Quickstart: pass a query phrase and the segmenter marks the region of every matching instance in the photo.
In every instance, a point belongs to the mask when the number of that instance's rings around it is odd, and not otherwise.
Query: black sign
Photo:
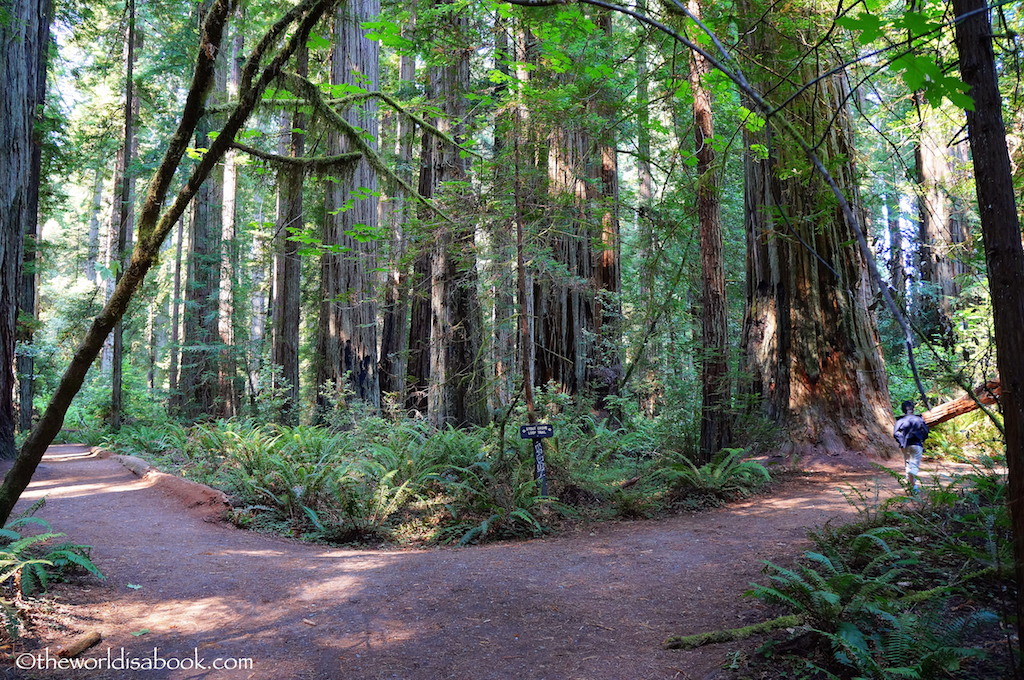
[[[535,439],[548,438],[553,436],[553,427],[551,424],[538,423],[525,425],[520,427],[520,437],[523,439]]]
[[[547,496],[546,469],[542,440],[539,438],[534,438],[535,477],[540,483],[541,496]]]

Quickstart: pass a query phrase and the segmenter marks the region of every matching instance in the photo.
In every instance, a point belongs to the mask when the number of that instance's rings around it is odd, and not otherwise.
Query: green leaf
[[[151,632],[150,629],[145,628],[143,629],[139,629],[141,630],[131,632],[132,635],[137,637],[145,635]]]
[[[878,17],[867,12],[863,12],[854,17],[848,16],[840,17],[836,19],[836,24],[849,30],[860,33],[859,42],[863,45],[869,44],[878,38],[882,33],[882,20]]]
[[[320,35],[311,33],[307,40],[306,47],[310,49],[325,49],[330,47],[330,41]]]
[[[769,157],[769,151],[767,146],[762,144],[751,144],[750,149],[756,158],[760,160],[767,160]]]
[[[860,629],[851,623],[843,621],[838,624],[837,629],[837,635],[851,647],[863,653],[868,653],[869,650],[867,641],[864,635]]]
[[[894,22],[894,27],[902,27],[906,29],[915,36],[919,36],[927,34],[941,27],[939,23],[934,21],[924,13],[909,11],[904,13],[903,18]]]
[[[970,95],[957,92],[951,92],[946,95],[952,104],[966,111],[975,111],[975,104],[973,99]]]

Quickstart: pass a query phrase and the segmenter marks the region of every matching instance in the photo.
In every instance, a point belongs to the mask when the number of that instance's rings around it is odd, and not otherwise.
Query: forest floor
[[[730,651],[750,652],[760,640],[709,646],[693,651],[665,651],[660,646],[666,637],[750,624],[770,617],[763,603],[742,596],[768,559],[787,565],[807,547],[806,531],[831,519],[852,519],[856,512],[843,495],[853,485],[869,496],[894,490],[895,480],[879,471],[825,472],[786,477],[765,494],[713,510],[655,520],[582,524],[558,536],[530,541],[428,550],[338,549],[240,530],[211,517],[210,496],[163,474],[136,476],[115,458],[88,455],[88,448],[52,446],[21,502],[25,506],[46,495],[46,506],[37,513],[75,542],[93,546],[92,557],[107,579],[90,578],[54,589],[62,605],[71,605],[73,630],[43,629],[19,643],[17,652],[51,656],[78,633],[100,631],[104,640],[79,658],[94,661],[90,671],[0,669],[0,678],[283,680],[325,679],[466,680],[507,679],[588,680],[705,679],[729,677],[721,668]],[[160,665],[156,658],[170,666],[191,666],[198,658],[208,669],[118,670],[118,664]],[[30,656],[21,656],[22,667],[39,663]]]

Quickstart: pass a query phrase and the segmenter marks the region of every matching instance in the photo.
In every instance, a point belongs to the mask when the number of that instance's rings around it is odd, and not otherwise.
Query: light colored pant
[[[902,450],[905,462],[905,471],[907,475],[912,475],[916,477],[919,475],[923,452],[923,447],[920,445],[909,445]]]

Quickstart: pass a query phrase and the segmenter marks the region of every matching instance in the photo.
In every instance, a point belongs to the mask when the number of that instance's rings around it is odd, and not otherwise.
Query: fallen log
[[[86,650],[102,641],[102,634],[96,631],[94,631],[81,636],[58,650],[57,656],[63,658],[73,658],[78,656]]]
[[[929,426],[938,424],[975,410],[979,407],[979,403],[987,406],[996,404],[1000,395],[1000,380],[992,380],[976,387],[973,394],[968,394],[956,399],[938,405],[922,414],[922,417]]]
[[[803,621],[803,615],[785,615],[770,620],[739,628],[722,630],[685,636],[674,636],[667,639],[663,644],[664,649],[693,649],[704,645],[743,640],[755,635],[780,629],[801,625]]]

